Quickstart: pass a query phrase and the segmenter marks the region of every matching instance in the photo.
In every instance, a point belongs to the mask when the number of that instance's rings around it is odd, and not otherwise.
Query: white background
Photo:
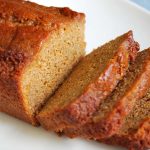
[[[75,10],[84,12],[86,15],[86,37],[87,47],[86,49],[88,53],[93,49],[123,33],[128,31],[132,29],[134,32],[135,38],[140,44],[142,48],[146,48],[150,46],[150,13],[135,5],[128,1],[124,0],[79,0],[34,0],[36,2],[49,6],[53,5],[54,6],[66,6],[70,7]],[[41,128],[36,128],[23,122],[16,119],[0,113],[0,150],[61,150],[119,150],[123,150],[122,148],[118,148],[104,145],[97,142],[90,141],[86,141],[82,139],[74,139],[72,140],[65,137],[61,138],[57,136],[53,133],[49,133]]]

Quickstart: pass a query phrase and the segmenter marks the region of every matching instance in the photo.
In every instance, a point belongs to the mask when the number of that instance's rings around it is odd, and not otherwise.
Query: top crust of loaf
[[[65,27],[70,24],[77,22],[84,23],[84,14],[75,12],[68,8],[64,8],[46,7],[38,5],[34,3],[27,2],[20,0],[0,0],[0,90],[4,90],[0,94],[0,98],[3,100],[0,100],[0,111],[4,111],[20,119],[24,118],[24,120],[28,122],[32,122],[32,120],[28,117],[28,113],[25,109],[26,107],[23,101],[23,97],[20,87],[21,83],[20,83],[22,75],[26,66],[34,60],[40,51],[43,45],[53,33],[60,29]],[[10,99],[7,104],[3,97],[6,99]],[[10,110],[6,110],[5,106],[9,106]],[[13,101],[15,101],[16,105],[15,107]],[[18,110],[21,112],[16,112]]]
[[[33,3],[24,1],[8,0],[0,0],[0,22],[10,22],[14,25],[23,26],[21,25],[34,26],[44,27],[53,28],[57,28],[60,24],[64,24],[65,22],[69,22],[73,20],[81,20],[85,17],[83,13],[78,13],[73,11],[68,8],[47,7],[46,7]]]

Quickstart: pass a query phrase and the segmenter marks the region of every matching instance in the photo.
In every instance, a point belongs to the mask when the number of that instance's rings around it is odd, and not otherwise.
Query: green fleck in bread
[[[53,97],[50,98],[44,107],[41,111],[37,116],[40,123],[45,129],[49,130],[53,130],[59,132],[66,128],[75,127],[78,125],[82,125],[86,123],[93,114],[98,108],[99,104],[109,95],[116,86],[119,80],[124,76],[129,65],[129,62],[134,59],[139,49],[138,44],[134,41],[133,36],[131,31],[109,42],[95,50],[84,58],[82,60],[74,69],[70,75],[65,81],[61,87],[57,90]]]
[[[19,0],[0,0],[0,92],[0,111],[1,111],[33,124],[33,125],[37,124],[35,117],[35,115],[43,104],[46,102],[47,98],[53,94],[53,93],[63,81],[67,75],[78,62],[85,54],[84,30],[85,16],[84,14],[75,12],[67,8],[44,7],[36,4]]]

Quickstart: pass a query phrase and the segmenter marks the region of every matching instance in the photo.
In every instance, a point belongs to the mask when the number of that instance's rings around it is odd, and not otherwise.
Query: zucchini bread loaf
[[[150,148],[150,88],[145,97],[137,101],[136,100],[136,104],[131,112],[126,118],[124,123],[120,129],[115,135],[110,138],[105,140],[106,143],[118,145],[124,146],[132,150],[145,150]]]
[[[150,87],[150,49],[148,49],[138,53],[137,57],[134,62],[130,66],[128,71],[125,77],[119,83],[109,97],[104,100],[99,107],[98,111],[94,114],[90,121],[88,122],[83,126],[79,126],[78,128],[73,129],[67,129],[64,131],[67,135],[71,137],[80,136],[91,139],[101,139],[110,137],[118,131],[122,125],[127,115],[130,113],[134,106],[136,101],[145,96],[147,92]]]
[[[131,60],[134,60],[135,57],[139,48],[138,44],[134,41],[133,36],[131,30],[129,32],[109,42],[95,50],[84,58],[81,61],[75,68],[70,75],[56,92],[48,101],[42,110],[37,116],[40,123],[45,129],[50,130],[61,131],[66,128],[74,127],[85,124],[97,109],[99,105],[112,91],[116,86],[118,82],[125,74]]]
[[[84,14],[75,12],[67,8],[44,7],[33,3],[27,2],[20,0],[0,0],[0,111],[7,113],[35,125],[36,123],[35,115],[38,111],[41,106],[45,103],[47,98],[56,90],[59,84],[61,84],[73,67],[83,57],[85,53],[84,30],[85,16]]]

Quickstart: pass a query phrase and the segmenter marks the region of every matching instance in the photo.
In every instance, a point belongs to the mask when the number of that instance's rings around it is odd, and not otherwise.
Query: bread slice
[[[88,122],[84,125],[74,129],[67,129],[64,131],[67,135],[71,137],[80,136],[91,139],[100,139],[107,138],[111,136],[117,132],[122,125],[125,119],[125,118],[130,112],[133,108],[135,104],[135,102],[145,95],[147,91],[150,87],[150,75],[149,77],[150,71],[150,48],[139,53],[138,54],[136,59],[135,62],[131,64],[128,71],[126,75],[123,79],[118,85],[108,98],[103,101],[99,107],[99,109],[93,116],[89,122]]]
[[[36,124],[35,114],[46,101],[63,81],[66,77],[68,73],[72,70],[73,66],[78,63],[80,59],[84,56],[85,52],[84,32],[85,16],[84,14],[75,12],[68,8],[64,8],[46,7],[35,4],[29,2],[14,0],[0,0],[0,92],[0,111],[4,112],[23,120],[33,124]],[[28,3],[29,5],[25,4]]]
[[[40,123],[45,129],[49,130],[62,131],[64,128],[73,127],[80,124],[81,125],[87,122],[87,121],[93,114],[97,109],[101,101],[107,97],[112,91],[115,87],[125,74],[131,59],[134,59],[139,49],[138,44],[133,40],[133,36],[131,31],[117,38],[102,46],[95,50],[84,58],[77,66],[72,72],[70,76],[66,79],[62,86],[56,92],[54,96],[49,99],[47,103],[42,110],[37,116]]]
[[[136,104],[131,112],[126,118],[124,123],[120,130],[113,136],[111,138],[103,140],[107,143],[110,144],[112,144],[124,146],[132,150],[145,150],[149,148],[150,148],[150,88],[149,90],[145,97],[137,101]]]

